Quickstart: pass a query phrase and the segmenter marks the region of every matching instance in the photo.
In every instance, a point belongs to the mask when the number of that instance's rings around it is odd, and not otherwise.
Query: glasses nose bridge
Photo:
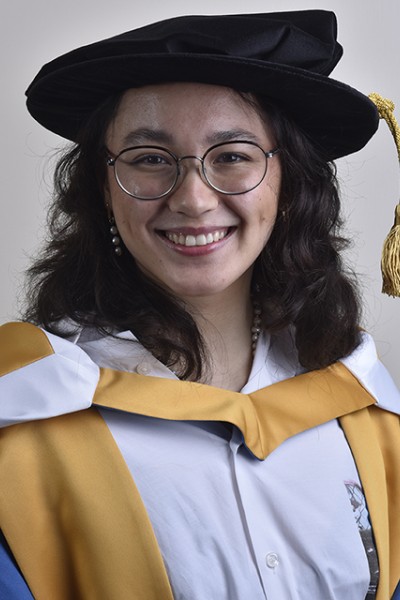
[[[200,156],[196,155],[185,155],[183,156],[176,159],[176,160],[178,171],[178,175],[182,175],[181,166],[181,162],[188,159],[192,159],[200,161],[200,165],[201,165],[198,171],[199,171],[200,176],[205,174],[204,173],[204,158]]]

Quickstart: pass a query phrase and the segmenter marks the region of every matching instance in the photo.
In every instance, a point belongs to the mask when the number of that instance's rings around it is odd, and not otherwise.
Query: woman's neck
[[[241,294],[232,294],[227,299],[226,294],[216,295],[212,297],[191,299],[189,309],[203,337],[209,357],[209,364],[206,374],[206,383],[218,387],[238,391],[246,384],[252,364],[252,329],[254,309],[250,294],[246,292]]]

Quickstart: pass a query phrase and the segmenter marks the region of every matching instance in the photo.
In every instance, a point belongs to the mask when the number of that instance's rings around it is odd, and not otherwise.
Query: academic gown
[[[35,598],[69,600],[83,599],[174,598],[155,534],[136,486],[99,410],[106,408],[125,411],[154,418],[178,421],[210,421],[230,423],[242,433],[247,447],[257,459],[264,460],[287,440],[301,433],[338,418],[354,457],[366,497],[378,552],[380,571],[377,600],[386,600],[392,597],[400,576],[400,399],[393,382],[368,346],[366,359],[358,353],[326,369],[298,375],[250,394],[240,394],[199,384],[99,367],[75,344],[62,340],[62,351],[58,352],[56,338],[29,324],[4,325],[0,331],[2,353],[0,365],[0,422],[5,426],[0,437],[0,527]],[[40,361],[46,361],[48,377],[35,378],[35,369]],[[92,497],[102,497],[102,503],[93,505]]]

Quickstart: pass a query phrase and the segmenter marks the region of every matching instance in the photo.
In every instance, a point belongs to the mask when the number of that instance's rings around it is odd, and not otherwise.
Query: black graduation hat
[[[355,152],[364,146],[377,129],[379,119],[377,109],[368,97],[347,85],[328,77],[342,55],[342,48],[336,39],[337,25],[334,12],[320,10],[260,14],[183,16],[154,23],[74,50],[44,65],[27,90],[27,106],[33,117],[48,129],[70,140],[76,140],[80,129],[93,111],[111,95],[120,93],[129,88],[165,82],[197,82],[228,86],[241,91],[254,93],[271,99],[292,117],[300,128],[323,150],[326,158],[330,160]]]

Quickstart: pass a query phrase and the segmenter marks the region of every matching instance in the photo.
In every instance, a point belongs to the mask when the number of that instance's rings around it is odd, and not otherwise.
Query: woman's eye
[[[234,164],[249,160],[250,159],[242,154],[241,154],[230,152],[229,153],[225,152],[216,157],[216,159],[214,162],[218,163],[227,164]]]
[[[136,157],[135,159],[131,161],[131,164],[138,166],[142,165],[145,166],[161,166],[170,164],[170,161],[167,160],[165,156],[154,154],[149,155],[145,155]]]

